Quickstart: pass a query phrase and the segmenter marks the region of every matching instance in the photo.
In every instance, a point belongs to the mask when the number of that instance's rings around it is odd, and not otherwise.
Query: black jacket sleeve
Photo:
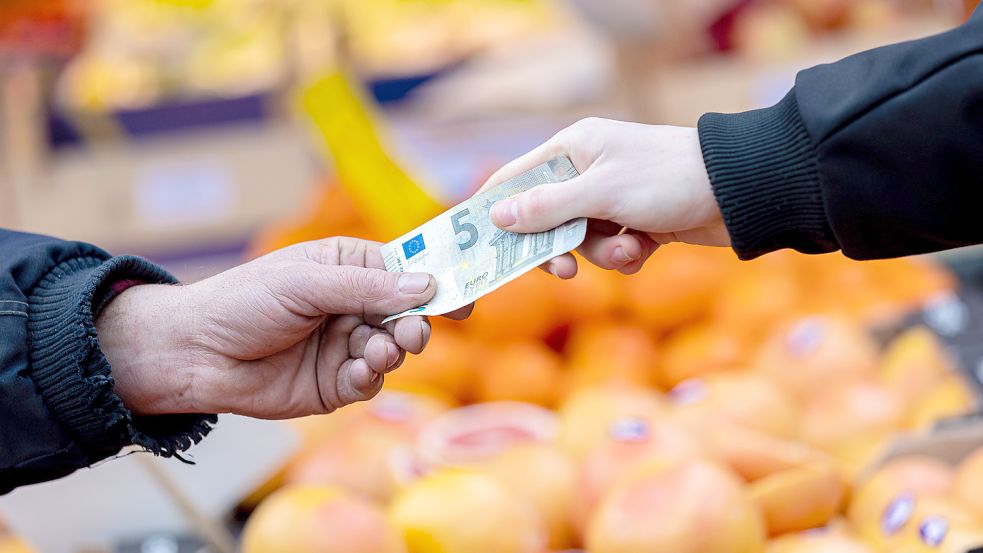
[[[134,444],[160,455],[172,456],[200,440],[215,421],[215,417],[182,415],[142,418],[133,416],[114,392],[110,365],[99,349],[94,320],[102,306],[113,298],[113,284],[131,279],[149,283],[173,283],[175,279],[159,267],[135,257],[112,257],[93,246],[0,229],[0,495],[22,485],[58,478],[118,453],[123,446]]]
[[[855,259],[888,258],[983,243],[983,8],[979,8],[968,23],[945,34],[877,49],[799,73],[794,89],[775,107],[739,114],[707,114],[700,120],[699,131],[706,165],[736,253],[746,260],[780,248],[792,248],[811,254],[838,250]]]

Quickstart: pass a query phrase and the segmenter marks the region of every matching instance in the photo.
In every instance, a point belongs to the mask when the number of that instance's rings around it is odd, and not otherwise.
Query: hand
[[[350,238],[333,238],[292,246],[189,286],[142,285],[128,289],[108,305],[96,322],[101,348],[112,366],[117,392],[134,413],[144,415],[175,413],[232,413],[275,419],[327,413],[348,404],[372,398],[382,387],[384,374],[400,366],[406,352],[420,353],[432,332],[426,319],[410,316],[382,327],[378,325],[384,316],[422,305],[435,295],[435,280],[427,274],[396,274],[385,272],[378,244]]]
[[[560,155],[567,155],[582,175],[569,182],[543,185],[496,204],[491,212],[492,220],[499,228],[515,232],[542,232],[576,218],[589,217],[587,238],[578,251],[589,261],[601,267],[631,274],[637,272],[660,245],[676,241],[702,245],[727,246],[730,241],[710,184],[696,129],[646,125],[588,118],[562,131],[537,149],[507,165],[491,177],[481,190],[492,187]],[[572,254],[550,260],[543,268],[562,278],[572,278],[578,267]]]

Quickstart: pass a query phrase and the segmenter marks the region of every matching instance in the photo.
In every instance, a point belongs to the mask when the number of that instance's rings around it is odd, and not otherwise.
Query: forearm
[[[119,281],[164,282],[174,281],[164,270],[137,258],[113,258],[93,246],[0,230],[0,297],[4,302],[0,324],[0,398],[0,414],[5,424],[0,425],[0,494],[17,486],[60,477],[119,452],[121,447],[135,443],[156,453],[170,455],[185,448],[205,434],[214,418],[192,417],[173,418],[165,417],[141,418],[129,410],[114,389],[114,370],[100,348],[95,320],[114,293],[111,286]]]
[[[792,93],[779,105],[762,111],[733,115],[708,114],[700,122],[701,143],[713,186],[736,251],[746,259],[783,247],[813,253],[842,249],[847,256],[863,259],[900,256],[978,243],[983,239],[983,229],[977,223],[976,209],[983,197],[979,179],[983,164],[983,13],[978,13],[970,23],[955,31],[923,40],[886,47],[802,72]]]

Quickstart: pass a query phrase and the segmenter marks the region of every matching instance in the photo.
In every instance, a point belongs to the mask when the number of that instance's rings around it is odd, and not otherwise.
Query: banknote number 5
[[[479,237],[477,227],[471,223],[462,223],[461,219],[468,216],[470,214],[467,208],[451,216],[452,225],[456,236],[464,233],[468,233],[468,239],[463,242],[459,242],[459,247],[461,251],[465,251],[474,246],[477,242]]]

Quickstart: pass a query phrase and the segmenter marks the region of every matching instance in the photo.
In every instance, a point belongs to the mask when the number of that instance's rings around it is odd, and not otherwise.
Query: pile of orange
[[[290,491],[330,487],[329,505],[341,498],[372,503],[387,523],[374,531],[381,537],[395,530],[408,552],[545,552],[583,546],[594,552],[675,551],[880,551],[885,542],[871,530],[870,512],[883,514],[885,497],[904,486],[907,471],[885,467],[883,476],[864,473],[898,432],[923,428],[939,419],[971,410],[972,397],[932,334],[922,329],[911,330],[884,347],[873,338],[870,328],[890,323],[953,284],[949,276],[934,266],[911,260],[859,264],[837,256],[811,257],[781,252],[750,263],[739,263],[729,251],[672,246],[661,249],[641,274],[628,278],[583,264],[578,279],[562,283],[543,273],[530,274],[481,301],[469,322],[436,321],[429,350],[387,378],[388,391],[374,401],[303,426],[307,447],[279,476]],[[328,191],[307,222],[265,236],[265,248],[323,235],[365,230],[343,197]],[[971,493],[939,495],[929,482],[931,504],[918,508],[950,517],[960,540],[976,531],[957,514],[975,513]],[[967,460],[966,487],[983,480],[983,470]],[[263,528],[274,509],[261,507],[248,527]],[[295,515],[300,536],[311,519]],[[955,472],[946,466],[946,491]]]
[[[673,245],[659,251],[640,275],[627,277],[583,265],[579,278],[565,283],[537,271],[481,300],[468,322],[435,321],[430,349],[388,377],[386,391],[377,399],[302,426],[308,446],[279,477],[288,486],[261,504],[245,530],[245,550],[268,550],[279,535],[288,534],[291,551],[332,552],[339,547],[297,537],[332,533],[350,552],[366,547],[369,532],[378,550],[414,553],[543,553],[581,548],[592,553],[678,552],[687,553],[959,551],[964,545],[983,542],[983,452],[954,467],[927,458],[904,458],[869,472],[892,439],[902,432],[922,430],[939,419],[971,411],[974,399],[935,337],[925,329],[910,330],[883,345],[871,330],[891,323],[954,284],[945,271],[918,260],[857,263],[835,255],[815,258],[781,251],[754,262],[738,262],[730,251]],[[325,520],[340,505],[351,506],[350,513]],[[357,221],[338,217],[335,225],[357,228]],[[288,241],[318,226],[292,229]]]
[[[927,458],[904,458],[870,471],[898,433],[922,430],[939,419],[972,411],[975,400],[936,338],[926,329],[909,330],[886,344],[875,339],[871,328],[890,324],[954,284],[947,273],[918,259],[857,264],[836,255],[810,257],[781,251],[754,262],[738,262],[730,251],[672,245],[659,250],[639,276],[628,277],[584,266],[580,278],[565,283],[537,270],[481,300],[469,321],[436,320],[430,348],[387,377],[381,396],[327,416],[294,422],[306,445],[271,482],[248,498],[255,510],[243,533],[243,551],[318,553],[374,551],[381,553],[549,553],[581,548],[592,553],[677,552],[681,553],[952,552],[983,543],[983,451],[955,467]],[[264,237],[265,248],[362,227],[356,218],[341,213],[326,225],[324,212],[347,211],[344,198],[329,192],[307,222]]]

